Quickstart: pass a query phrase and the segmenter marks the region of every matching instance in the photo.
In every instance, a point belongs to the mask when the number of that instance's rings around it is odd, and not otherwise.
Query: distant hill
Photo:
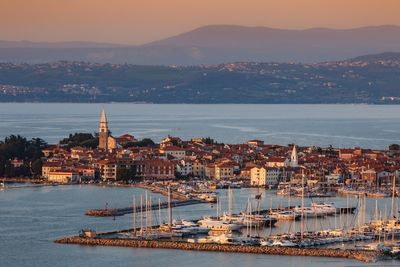
[[[365,27],[353,29],[334,29],[316,28],[304,30],[294,30],[276,29],[265,27],[248,27],[228,25],[213,25],[203,27],[165,39],[138,46],[133,46],[84,42],[52,43],[12,42],[0,41],[0,62],[28,62],[32,63],[62,60],[79,60],[102,63],[125,63],[145,65],[187,65],[216,64],[239,61],[274,62],[300,62],[304,63],[339,60],[355,57],[367,54],[374,54],[386,52],[400,52],[400,26],[383,26]]]
[[[359,61],[374,62],[381,61],[387,61],[391,60],[396,61],[400,61],[400,53],[398,52],[387,52],[383,53],[370,55],[361,56],[347,60],[352,62]]]
[[[23,40],[24,41],[8,41],[0,40],[0,48],[46,48],[59,49],[82,48],[112,48],[126,46],[128,45],[108,43],[86,42],[78,42],[80,41],[72,42],[74,41],[68,42],[35,42]]]
[[[274,63],[238,62],[206,66],[189,66],[185,67],[118,64],[105,64],[82,62],[70,62],[64,61],[41,64],[22,64],[0,63],[0,102],[137,102],[160,103],[355,103],[400,104],[400,52],[364,56],[353,59],[309,64],[291,63]]]

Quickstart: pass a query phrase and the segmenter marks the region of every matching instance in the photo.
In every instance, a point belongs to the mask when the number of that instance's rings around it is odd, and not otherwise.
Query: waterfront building
[[[49,177],[50,172],[52,172],[57,171],[62,169],[61,164],[60,162],[45,162],[42,166],[42,177],[48,179]]]
[[[64,184],[75,183],[79,182],[80,178],[78,173],[73,171],[60,170],[56,170],[48,173],[48,181],[51,182],[59,183]]]
[[[100,160],[96,162],[95,162],[94,166],[99,170],[99,172],[101,179],[106,180],[117,180],[117,163],[115,160],[111,159],[103,159],[105,160]]]

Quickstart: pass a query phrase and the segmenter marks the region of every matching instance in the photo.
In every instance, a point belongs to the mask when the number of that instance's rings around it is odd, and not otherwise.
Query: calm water
[[[54,143],[73,132],[93,132],[97,131],[101,109],[105,108],[113,134],[117,136],[126,133],[132,134],[138,138],[149,137],[157,141],[169,134],[185,138],[209,136],[221,142],[237,143],[256,138],[263,140],[267,143],[280,144],[296,143],[300,145],[309,145],[351,147],[357,146],[377,148],[385,148],[392,143],[400,143],[400,106],[366,105],[190,105],[118,104],[30,104],[0,103],[0,138],[13,134],[19,134],[29,137],[40,137],[49,142]]]
[[[166,267],[183,266],[277,266],[315,267],[320,265],[331,266],[398,266],[398,262],[392,261],[381,262],[373,264],[366,264],[353,260],[318,258],[271,256],[265,255],[213,253],[172,250],[162,250],[104,247],[88,247],[73,245],[65,245],[53,244],[53,240],[62,236],[75,234],[83,227],[88,227],[101,231],[120,229],[125,229],[132,226],[132,216],[127,215],[114,219],[110,218],[97,218],[85,216],[84,211],[91,208],[102,208],[107,201],[109,207],[123,207],[131,204],[132,194],[139,198],[140,194],[144,194],[143,190],[128,188],[106,188],[94,186],[59,186],[50,187],[15,189],[8,189],[0,192],[0,266],[111,266],[162,266]],[[215,215],[215,208],[208,204],[201,204],[188,207],[175,208],[173,212],[175,218],[197,218],[201,214]],[[257,192],[254,188],[234,190],[234,208],[238,210],[244,207],[248,196],[254,197]],[[262,207],[268,208],[271,202],[274,207],[287,204],[287,199],[275,197],[274,192],[264,191],[264,197]],[[323,220],[320,225],[328,228],[333,226],[333,220]],[[220,193],[224,210],[226,207],[226,191]],[[336,198],[332,200],[342,205],[348,203],[346,199]],[[390,205],[390,200],[380,200],[379,206]],[[370,199],[367,211],[374,208],[374,200]],[[349,199],[350,206],[357,204],[357,199]],[[286,230],[288,225],[278,225],[277,229]],[[300,203],[300,199],[293,199],[292,204]],[[153,201],[157,201],[159,196],[153,195]],[[162,217],[167,218],[164,211]]]

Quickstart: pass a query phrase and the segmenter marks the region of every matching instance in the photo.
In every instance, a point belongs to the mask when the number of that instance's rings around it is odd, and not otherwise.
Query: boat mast
[[[159,197],[158,202],[158,211],[159,223],[160,227],[162,225],[161,212],[161,202]]]
[[[168,220],[169,218],[168,224],[171,229],[172,226],[172,216],[171,201],[171,195],[170,186],[168,186]]]
[[[231,216],[232,214],[232,192],[230,186],[228,188],[228,215]]]
[[[392,181],[393,186],[392,193],[392,201],[391,214],[391,218],[393,223],[392,236],[392,242],[394,242],[395,229],[395,219],[396,217],[394,209],[395,209],[395,192],[396,194],[395,181],[396,178],[393,174],[393,183]]]
[[[150,231],[152,231],[152,224],[153,226],[152,221],[152,215],[153,211],[152,206],[152,199],[150,196],[149,203],[149,207],[150,219],[150,223],[149,228],[150,226]]]
[[[148,213],[148,195],[146,190],[145,195],[145,218],[146,216],[145,226],[146,232],[148,229],[148,216],[149,218]]]
[[[216,203],[216,210],[217,220],[218,220],[220,216],[219,215],[220,211],[219,213],[219,197],[217,194]]]
[[[134,194],[133,196],[133,226],[134,234],[136,237],[136,198]]]
[[[250,232],[250,239],[252,236],[252,204],[250,200],[249,205],[249,216]]]
[[[392,204],[391,211],[391,216],[390,216],[393,221],[395,218],[394,207],[395,209],[395,176],[393,176],[392,189],[392,202],[391,206]]]
[[[301,239],[303,239],[304,231],[304,174],[302,174],[302,204],[301,221]],[[292,215],[295,216],[295,215],[296,214]]]
[[[140,226],[141,224],[140,232],[142,235],[143,231],[143,197],[141,193],[140,198]]]

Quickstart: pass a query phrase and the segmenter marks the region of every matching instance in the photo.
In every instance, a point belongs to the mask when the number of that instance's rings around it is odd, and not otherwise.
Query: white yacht
[[[312,203],[311,206],[313,209],[319,212],[322,212],[328,215],[332,215],[336,213],[337,209],[334,204],[335,203]]]
[[[289,210],[284,210],[286,211],[279,211],[271,212],[271,216],[276,218],[278,220],[296,220],[300,218],[301,216],[301,215]]]
[[[300,214],[304,213],[304,217],[309,218],[319,217],[323,217],[327,215],[327,212],[320,208],[310,207],[303,207],[305,208],[300,207],[296,207],[292,209],[294,212]]]
[[[204,218],[198,221],[198,223],[200,226],[208,228],[212,230],[223,231],[236,231],[240,230],[243,226],[243,225],[236,223],[230,222],[232,221],[227,221],[216,219],[209,217],[204,217]]]

